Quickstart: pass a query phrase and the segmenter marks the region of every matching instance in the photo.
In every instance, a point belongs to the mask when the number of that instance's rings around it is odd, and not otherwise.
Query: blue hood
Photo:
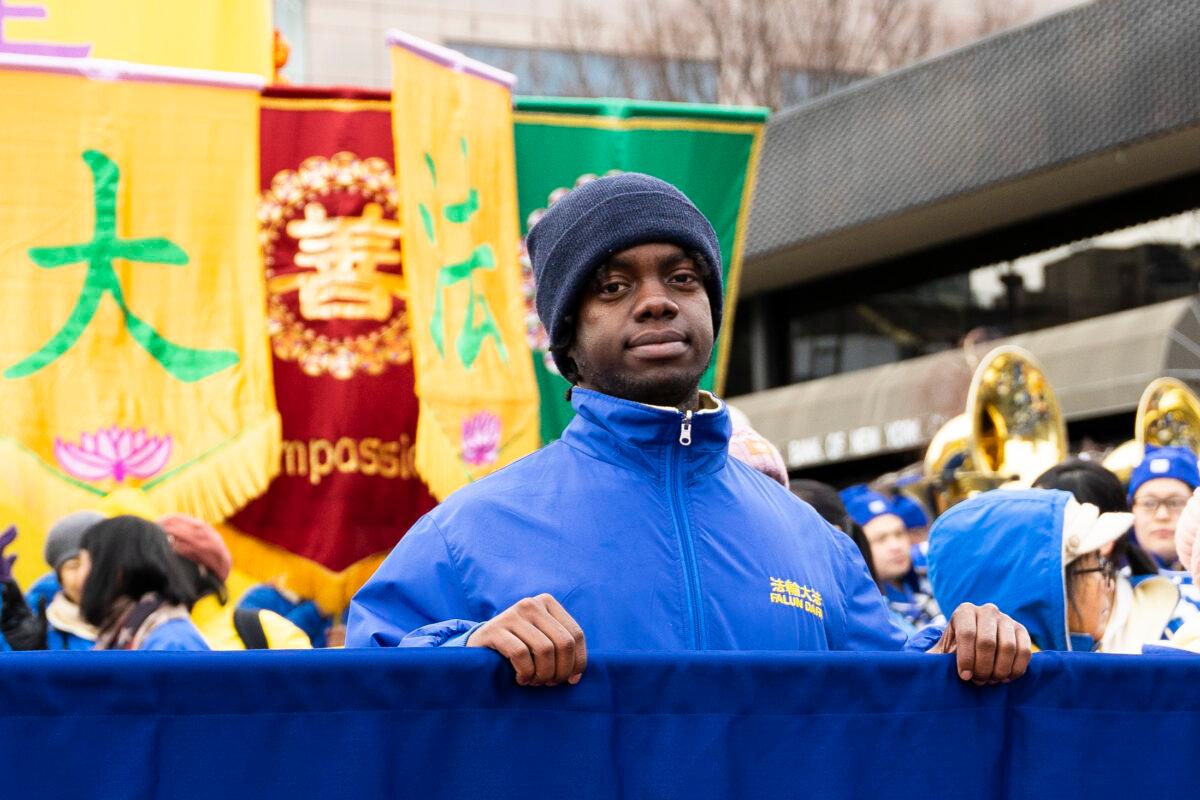
[[[953,507],[935,521],[930,531],[928,552],[929,578],[940,607],[951,610],[965,601],[981,605],[989,602],[1027,627],[1034,644],[1044,650],[1072,650],[1068,637],[1062,546],[1063,515],[1071,493],[1059,490],[987,491]]]

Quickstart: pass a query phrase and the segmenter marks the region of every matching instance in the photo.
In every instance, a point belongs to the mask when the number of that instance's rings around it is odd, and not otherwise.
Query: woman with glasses
[[[1179,447],[1150,447],[1131,475],[1128,495],[1134,515],[1134,535],[1139,546],[1155,560],[1160,569],[1175,572],[1185,569],[1179,562],[1175,539],[1175,531],[1180,515],[1193,491],[1200,483],[1200,470],[1197,465],[1197,457],[1190,449]]]
[[[1179,516],[1175,531],[1175,537],[1178,558],[1194,583],[1200,575],[1200,490],[1195,490]],[[1200,613],[1199,612],[1171,635],[1167,644],[1171,647],[1200,652]],[[1194,589],[1194,585],[1187,587]]]
[[[1170,638],[1189,620],[1200,615],[1196,607],[1182,597],[1179,587],[1168,577],[1160,576],[1157,563],[1139,547],[1130,531],[1116,540],[1110,548],[1106,548],[1099,554],[1119,569],[1116,575],[1109,620],[1097,649],[1104,652],[1125,653],[1140,653],[1145,645],[1159,644]],[[1101,512],[1122,512],[1127,510],[1127,494],[1117,476],[1096,462],[1075,458],[1061,463],[1049,469],[1034,482],[1034,488],[1066,490],[1072,493],[1078,502],[1094,504]]]
[[[1191,449],[1180,447],[1150,447],[1131,475],[1128,495],[1134,515],[1134,537],[1141,548],[1151,557],[1158,568],[1158,574],[1175,584],[1184,600],[1200,610],[1200,587],[1196,586],[1177,555],[1176,529],[1189,497],[1200,483],[1200,471],[1195,453]],[[1136,585],[1137,576],[1130,576]]]
[[[1093,651],[1104,635],[1113,606],[1116,566],[1101,553],[1130,528],[1132,515],[1120,512],[1102,513],[1096,506],[1079,502],[1066,491],[1033,489],[1017,491],[999,490],[983,493],[952,507],[934,522],[929,535],[929,574],[936,597],[949,608],[963,602],[996,604],[1025,626],[1038,650]]]

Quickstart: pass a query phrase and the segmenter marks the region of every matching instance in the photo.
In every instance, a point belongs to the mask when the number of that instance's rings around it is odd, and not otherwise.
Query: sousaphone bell
[[[936,433],[927,449],[924,464],[924,479],[939,515],[951,506],[975,494],[1009,484],[1028,486],[1044,471],[1067,457],[1069,444],[1060,405],[1041,365],[1030,353],[1016,346],[1002,346],[989,352],[976,369],[970,385],[965,413],[952,418]]]
[[[1146,447],[1181,446],[1200,454],[1200,398],[1181,380],[1169,377],[1161,377],[1151,382],[1144,391],[1138,405],[1135,421],[1135,437],[1114,449],[1103,461],[1103,466],[1117,475],[1126,484],[1133,470],[1143,459]]]

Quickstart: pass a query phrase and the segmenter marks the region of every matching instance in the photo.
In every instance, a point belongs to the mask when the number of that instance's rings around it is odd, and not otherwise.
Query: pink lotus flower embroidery
[[[55,456],[64,469],[74,477],[90,481],[102,480],[110,477],[120,484],[127,477],[148,478],[161,471],[169,459],[172,448],[172,436],[148,437],[144,429],[135,431],[114,427],[99,429],[95,434],[82,433],[78,445],[56,438],[54,446]]]
[[[501,421],[494,413],[482,411],[464,420],[462,427],[462,458],[465,463],[472,466],[492,464],[498,460],[501,428]]]

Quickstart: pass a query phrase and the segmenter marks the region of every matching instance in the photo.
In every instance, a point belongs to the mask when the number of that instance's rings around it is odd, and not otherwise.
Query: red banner
[[[228,521],[226,532],[238,567],[264,580],[282,580],[292,591],[314,598],[329,611],[340,608],[413,522],[435,503],[414,471],[413,456],[417,411],[405,309],[388,93],[355,90],[272,87],[262,97],[259,226],[268,286],[268,323],[274,359],[274,379],[284,438],[280,473],[266,493]]]

